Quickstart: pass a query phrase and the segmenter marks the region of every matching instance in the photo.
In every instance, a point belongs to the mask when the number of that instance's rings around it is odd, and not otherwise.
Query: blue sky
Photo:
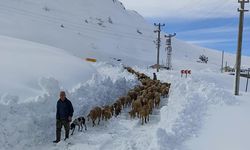
[[[167,24],[164,30],[169,33],[177,32],[177,38],[186,41],[190,43],[199,45],[205,47],[221,50],[224,50],[231,53],[235,53],[237,46],[238,27],[238,23],[239,13],[236,11],[239,5],[237,0],[193,0],[183,0],[179,1],[165,0],[121,0],[128,9],[132,9],[138,12],[150,23],[159,22]],[[243,50],[242,51],[244,55],[250,55],[250,12],[246,12],[244,27],[245,27],[244,32]],[[250,9],[250,4],[246,4],[246,9]]]
[[[205,19],[189,20],[185,20],[173,21],[169,19],[163,20],[165,19],[150,18],[146,18],[150,23],[157,22],[163,22],[167,25],[163,29],[168,33],[172,33],[176,32],[179,39],[186,41],[190,43],[214,49],[223,50],[227,51],[231,53],[235,53],[237,48],[238,28],[238,17],[233,17],[231,18],[215,18]],[[244,55],[250,55],[250,17],[246,17],[245,22],[243,47],[242,51]]]

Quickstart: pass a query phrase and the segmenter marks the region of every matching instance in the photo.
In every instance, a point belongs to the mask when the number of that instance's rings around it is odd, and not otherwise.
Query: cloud
[[[204,34],[219,33],[229,33],[236,32],[238,31],[238,27],[226,26],[222,26],[222,27],[206,28],[191,30],[181,32],[178,34],[189,34],[193,33],[198,34]],[[245,26],[244,31],[250,31],[250,27],[246,27]]]
[[[223,43],[234,42],[234,40],[232,39],[210,39],[206,40],[192,40],[186,41],[187,43],[196,44],[202,45],[203,44],[214,44]]]
[[[120,0],[128,9],[132,9],[135,10],[145,17],[152,18],[168,18],[185,19],[218,18],[227,18],[234,17],[238,16],[237,8],[240,6],[237,1],[238,0],[173,0]],[[250,4],[246,4],[246,8],[249,8]],[[246,15],[249,15],[250,13],[246,13]]]

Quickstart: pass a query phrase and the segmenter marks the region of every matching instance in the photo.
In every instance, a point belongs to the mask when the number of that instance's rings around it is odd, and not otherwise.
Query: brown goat
[[[145,121],[146,124],[148,120],[149,122],[149,109],[148,105],[146,105],[142,107],[139,112],[140,114],[140,118],[142,121],[142,125],[143,125]]]
[[[129,111],[130,118],[133,119],[136,117],[136,113],[135,110],[131,109],[133,110]]]
[[[130,96],[132,100],[136,100],[137,98],[137,94],[138,96],[137,92],[136,92],[132,90],[128,93],[128,96]]]
[[[162,85],[161,88],[161,94],[163,97],[167,97],[169,93],[169,89],[166,85]]]
[[[132,100],[130,96],[126,96],[126,100],[125,104],[126,106],[130,106],[132,104]]]
[[[155,96],[153,92],[148,92],[146,96],[144,96],[148,99],[154,99]]]
[[[116,117],[120,114],[122,109],[121,106],[122,105],[117,105],[115,108],[115,117]]]
[[[112,116],[112,111],[111,113],[112,108],[109,106],[105,106],[103,110],[102,108],[102,120],[106,119],[105,120],[106,122],[109,118],[110,120]]]
[[[160,95],[158,94],[156,94],[155,99],[155,107],[159,108],[160,104]]]
[[[152,114],[154,107],[154,100],[153,99],[149,99],[148,103],[149,109],[149,113]]]
[[[132,102],[132,110],[134,110],[134,111],[137,115],[139,118],[139,113],[141,106],[142,108],[141,98],[138,99]]]
[[[118,100],[120,101],[122,108],[124,108],[126,104],[126,97],[124,95],[122,98],[121,96]]]
[[[114,104],[114,107],[115,109],[118,108],[122,109],[122,104],[119,98]]]
[[[100,107],[95,107],[95,108],[91,110],[87,117],[88,117],[88,122],[90,119],[91,118],[93,124],[93,128],[96,124],[95,123],[96,118],[97,120],[98,118],[98,125],[99,125],[102,113],[102,111]]]

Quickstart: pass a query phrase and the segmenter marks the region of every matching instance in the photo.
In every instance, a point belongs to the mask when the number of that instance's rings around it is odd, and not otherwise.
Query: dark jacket
[[[155,73],[153,75],[153,80],[157,80],[157,77]]]
[[[71,102],[67,99],[67,98],[63,101],[59,99],[57,103],[57,106],[56,119],[68,119],[68,117],[72,117],[73,115],[74,110]]]

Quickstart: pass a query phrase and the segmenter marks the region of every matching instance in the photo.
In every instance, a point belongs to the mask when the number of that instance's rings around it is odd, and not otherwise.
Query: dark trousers
[[[70,122],[68,120],[64,119],[57,119],[56,124],[56,140],[59,141],[61,140],[61,133],[62,125],[64,127],[65,131],[65,139],[68,138],[69,138],[70,124]]]

